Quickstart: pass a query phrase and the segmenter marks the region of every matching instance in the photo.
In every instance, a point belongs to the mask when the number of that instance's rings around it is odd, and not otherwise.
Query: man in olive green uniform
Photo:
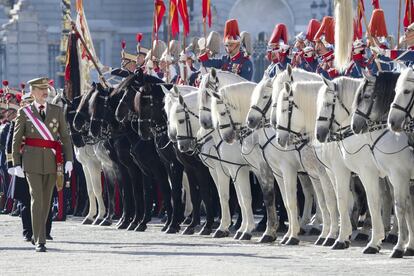
[[[61,189],[62,181],[60,181],[63,174],[63,154],[66,161],[65,166],[65,173],[70,174],[73,168],[72,163],[73,158],[71,141],[69,132],[63,111],[60,107],[46,102],[48,94],[49,82],[48,78],[39,78],[27,82],[30,86],[32,96],[35,98],[34,102],[28,106],[19,109],[16,117],[12,148],[13,164],[12,173],[19,177],[26,177],[29,184],[31,197],[31,208],[33,235],[34,241],[36,245],[36,252],[45,252],[46,234],[45,226],[50,207],[50,203],[54,186],[58,184],[58,189]]]

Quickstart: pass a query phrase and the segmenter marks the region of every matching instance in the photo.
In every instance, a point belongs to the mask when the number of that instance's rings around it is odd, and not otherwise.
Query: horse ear
[[[370,75],[368,70],[362,70],[362,74],[364,78],[365,79],[371,82],[375,82],[375,77],[371,75]]]
[[[167,95],[171,92],[163,85],[160,85],[164,94]]]
[[[217,73],[215,68],[212,68],[210,72],[210,74],[214,80],[215,79],[217,78]]]
[[[276,71],[275,69],[276,73],[275,71],[275,76],[279,75],[281,72],[280,68],[277,66],[276,67]]]
[[[174,96],[177,96],[175,97],[180,96],[181,97],[180,93],[176,85],[174,85],[172,90],[169,91],[172,92],[173,92]]]
[[[290,64],[289,62],[287,65],[287,70],[286,68],[289,78],[293,77],[292,76],[292,74],[293,70],[291,65]]]
[[[332,81],[328,79],[323,76],[322,75],[322,79],[325,84],[329,89],[334,91],[335,90],[335,86],[333,82]]]

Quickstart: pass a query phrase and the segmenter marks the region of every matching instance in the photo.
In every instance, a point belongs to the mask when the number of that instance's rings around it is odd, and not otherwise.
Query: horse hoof
[[[165,233],[170,234],[175,234],[179,232],[180,228],[179,226],[175,227],[177,226],[170,226],[165,232]]]
[[[317,228],[313,227],[312,227],[309,232],[308,234],[311,235],[319,235],[321,234],[321,230]]]
[[[241,237],[243,233],[241,232],[236,232],[235,237],[234,235],[234,239],[238,240],[239,238],[240,240],[240,236]]]
[[[384,241],[384,242],[394,244],[396,244],[398,240],[398,236],[393,234],[389,234]]]
[[[134,231],[139,232],[143,232],[147,229],[147,225],[145,223],[141,223],[137,225],[137,226],[134,230]]]
[[[280,244],[286,244],[286,242],[290,239],[288,237],[284,237],[281,241]]]
[[[300,227],[299,235],[304,235],[306,233],[305,229],[301,228]]]
[[[299,240],[299,239],[292,237],[293,238],[289,238],[289,240],[284,244],[287,245],[298,245],[300,241]]]
[[[268,235],[264,235],[259,241],[259,243],[271,243],[275,241],[276,239],[276,235],[275,237]]]
[[[212,229],[209,227],[204,227],[198,234],[203,236],[207,236],[211,234],[212,233]]]
[[[347,248],[349,247],[347,247],[345,242],[336,241],[332,247],[331,249],[336,250],[343,250]]]
[[[127,221],[123,221],[122,223],[117,226],[118,231],[119,230],[122,230],[127,229],[128,225],[129,227],[129,222]]]
[[[314,244],[320,246],[324,244],[325,240],[325,238],[320,238],[322,237],[318,238]]]
[[[363,250],[363,254],[375,254],[379,253],[379,249],[374,247],[368,247]]]
[[[125,221],[125,217],[121,217],[118,221],[116,225],[116,227],[117,227]]]
[[[350,246],[350,241],[345,241],[345,247],[347,250]]]
[[[392,255],[391,253],[390,258],[403,258],[404,252],[401,250],[393,250]]]
[[[104,220],[102,219],[96,218],[92,224],[93,225],[98,225]]]
[[[355,238],[355,241],[368,241],[369,237],[369,235],[362,233],[358,233]]]
[[[255,228],[254,231],[257,232],[264,232],[266,229],[267,225],[263,223],[258,223]]]
[[[246,241],[251,240],[252,236],[250,233],[243,233],[241,237],[240,236],[239,240],[244,240]]]
[[[323,244],[323,246],[333,246],[335,242],[335,239],[333,238],[328,238],[328,240],[327,238]]]
[[[410,248],[406,248],[404,252],[404,256],[414,256],[414,249]]]
[[[82,221],[82,225],[91,225],[93,222],[93,220],[88,218],[86,218]]]
[[[193,227],[187,226],[189,227],[186,227],[182,234],[183,235],[193,235],[195,232],[194,227]]]
[[[135,230],[138,225],[137,223],[133,222],[131,222],[127,228],[127,231],[131,231]]]
[[[227,237],[229,236],[229,232],[227,231],[220,230],[216,230],[214,234],[213,233],[213,238],[222,238]]]

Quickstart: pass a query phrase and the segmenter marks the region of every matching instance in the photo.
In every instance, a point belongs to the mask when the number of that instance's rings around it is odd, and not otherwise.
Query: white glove
[[[65,164],[65,173],[69,175],[70,178],[71,174],[71,173],[73,169],[73,165],[71,161],[67,161]]]
[[[14,175],[18,177],[23,178],[25,177],[25,175],[23,171],[21,166],[16,166],[8,169],[8,173],[11,175]]]

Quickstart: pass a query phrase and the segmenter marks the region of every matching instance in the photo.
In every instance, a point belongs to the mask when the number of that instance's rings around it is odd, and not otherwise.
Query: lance
[[[169,8],[168,25],[167,43],[167,54],[168,58],[170,54],[170,50],[171,32],[171,22],[172,18],[171,7],[171,1],[173,0],[170,0],[169,3]],[[165,60],[166,64],[166,82],[169,83],[169,65],[167,59]]]
[[[155,36],[156,31],[155,33],[156,23],[156,6],[154,1],[154,5],[153,22],[152,35],[151,54],[151,60],[153,60],[154,54],[154,50],[155,42],[154,44],[156,34]]]
[[[400,37],[401,21],[401,14],[402,4],[402,0],[399,0],[398,18],[398,22],[397,39],[397,49],[401,48],[400,47]]]

